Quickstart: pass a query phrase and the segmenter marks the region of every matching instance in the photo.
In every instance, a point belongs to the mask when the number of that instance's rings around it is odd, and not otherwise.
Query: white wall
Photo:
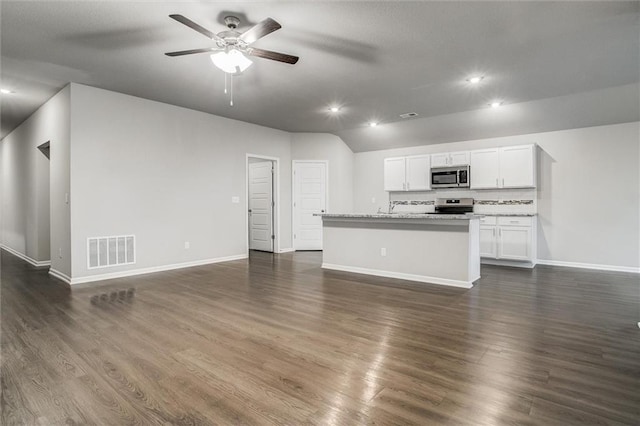
[[[387,208],[390,195],[383,190],[383,159],[389,157],[533,143],[539,145],[538,170],[538,258],[543,260],[636,268],[640,266],[639,238],[640,234],[640,181],[639,170],[640,122],[541,133],[378,151],[356,153],[354,163],[354,210],[360,212],[373,212],[379,207]]]
[[[346,144],[338,136],[322,133],[293,133],[292,138],[292,160],[328,160],[329,199],[328,212],[347,213],[353,210],[353,174],[354,154]]]
[[[280,158],[280,206],[291,206],[291,137],[289,133],[143,99],[72,83],[72,129],[71,186],[73,194],[72,215],[73,278],[164,266],[246,254],[247,235],[246,212],[246,153]],[[117,235],[134,234],[137,240],[137,264],[89,270],[87,264],[86,241],[88,237]],[[280,215],[280,248],[291,247],[291,208],[282,208]],[[233,196],[241,197],[239,205],[230,203]],[[183,249],[185,241],[190,241],[190,250]]]
[[[1,239],[3,245],[25,257],[33,263],[40,264],[50,260],[52,251],[56,253],[52,261],[52,267],[64,273],[70,273],[69,226],[69,209],[64,203],[64,193],[68,192],[69,124],[69,87],[67,86],[41,107],[23,123],[0,142],[2,199],[2,222]],[[51,159],[50,160],[36,147],[50,140]]]

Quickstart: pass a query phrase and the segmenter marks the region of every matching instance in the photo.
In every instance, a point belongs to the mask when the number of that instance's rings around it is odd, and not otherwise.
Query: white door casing
[[[313,214],[326,213],[327,197],[327,161],[293,161],[293,168],[294,193],[293,200],[293,218],[294,250],[322,250],[322,218]]]
[[[248,206],[249,222],[249,249],[274,252],[274,232],[273,221],[274,217],[273,212],[274,203],[273,192],[273,179],[274,165],[272,161],[265,160],[260,162],[249,164]]]

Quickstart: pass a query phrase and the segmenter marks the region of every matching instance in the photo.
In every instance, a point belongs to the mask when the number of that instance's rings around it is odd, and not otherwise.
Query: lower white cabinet
[[[535,218],[528,216],[524,217],[514,216],[486,216],[481,219],[480,230],[480,254],[482,258],[524,262],[531,264],[535,264]]]

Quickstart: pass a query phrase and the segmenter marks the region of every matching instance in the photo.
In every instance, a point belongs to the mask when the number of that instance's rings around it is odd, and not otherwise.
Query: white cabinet
[[[405,157],[399,157],[397,158],[386,158],[384,161],[384,187],[385,191],[402,191],[406,189],[405,174]]]
[[[385,191],[421,191],[430,189],[430,155],[420,155],[418,156],[404,157],[386,158],[384,161],[384,187]]]
[[[535,226],[535,219],[531,217],[497,216],[487,216],[481,219],[480,228],[480,254],[482,258],[526,262],[529,264],[535,263],[535,242],[534,238]]]
[[[470,159],[470,151],[461,151],[459,152],[450,152],[434,154],[431,154],[431,167],[435,168],[440,167],[448,167],[464,165],[469,165]]]
[[[470,155],[470,188],[475,189],[504,188],[513,188],[536,187],[535,160],[535,145],[523,145],[472,151]]]
[[[505,147],[500,149],[500,166],[501,188],[535,187],[535,145]]]
[[[496,148],[492,149],[488,149],[472,151],[470,157],[470,188],[475,189],[494,188],[498,188],[499,180],[499,149]]]
[[[430,155],[423,155],[419,156],[406,157],[405,161],[406,169],[406,190],[409,191],[430,190]]]

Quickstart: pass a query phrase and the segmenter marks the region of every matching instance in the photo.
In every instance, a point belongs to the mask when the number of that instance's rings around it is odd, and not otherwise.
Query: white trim
[[[392,278],[435,284],[466,288],[472,288],[474,281],[480,278],[480,276],[469,282],[465,281],[448,279],[412,274],[402,273],[380,270],[365,268],[340,265],[323,263],[322,268],[326,269],[363,274]]]
[[[295,175],[296,163],[325,163],[325,213],[329,213],[329,160],[292,160],[291,177],[291,235],[293,251],[296,251],[295,226],[295,201],[296,203],[295,194]]]
[[[51,260],[43,261],[38,261],[7,246],[0,243],[0,248],[5,250],[15,256],[27,262],[33,266],[38,268],[42,267],[51,266]]]
[[[482,257],[481,260],[481,264],[486,264],[490,265],[503,266],[515,267],[519,268],[532,269],[535,267],[536,263],[529,261],[513,261],[490,258],[486,258]]]
[[[273,161],[275,170],[273,178],[274,192],[272,196],[275,203],[275,207],[273,213],[275,216],[274,227],[273,232],[275,236],[273,244],[273,253],[280,253],[280,206],[281,202],[280,193],[280,161],[279,157],[274,157],[256,154],[246,153],[245,170],[245,177],[246,181],[245,190],[245,206],[244,210],[245,218],[245,231],[246,255],[248,258],[250,245],[249,238],[249,219],[248,215],[249,191],[249,158],[254,158]]]
[[[74,285],[111,279],[140,275],[145,274],[186,268],[223,262],[244,259],[248,258],[246,254],[241,254],[237,255],[202,260],[175,264],[131,270],[119,272],[95,275],[76,278],[71,278],[70,284]]]
[[[543,265],[556,266],[576,268],[581,268],[598,270],[607,271],[626,272],[633,273],[640,273],[640,267],[619,266],[615,265],[596,264],[575,262],[571,262],[550,260],[538,259],[536,263]]]
[[[67,284],[67,285],[71,285],[71,278],[65,274],[56,270],[50,267],[49,271],[49,275],[61,280]]]
[[[296,251],[292,248],[283,248],[285,249],[281,249],[280,248],[279,253],[285,253],[292,252]]]

